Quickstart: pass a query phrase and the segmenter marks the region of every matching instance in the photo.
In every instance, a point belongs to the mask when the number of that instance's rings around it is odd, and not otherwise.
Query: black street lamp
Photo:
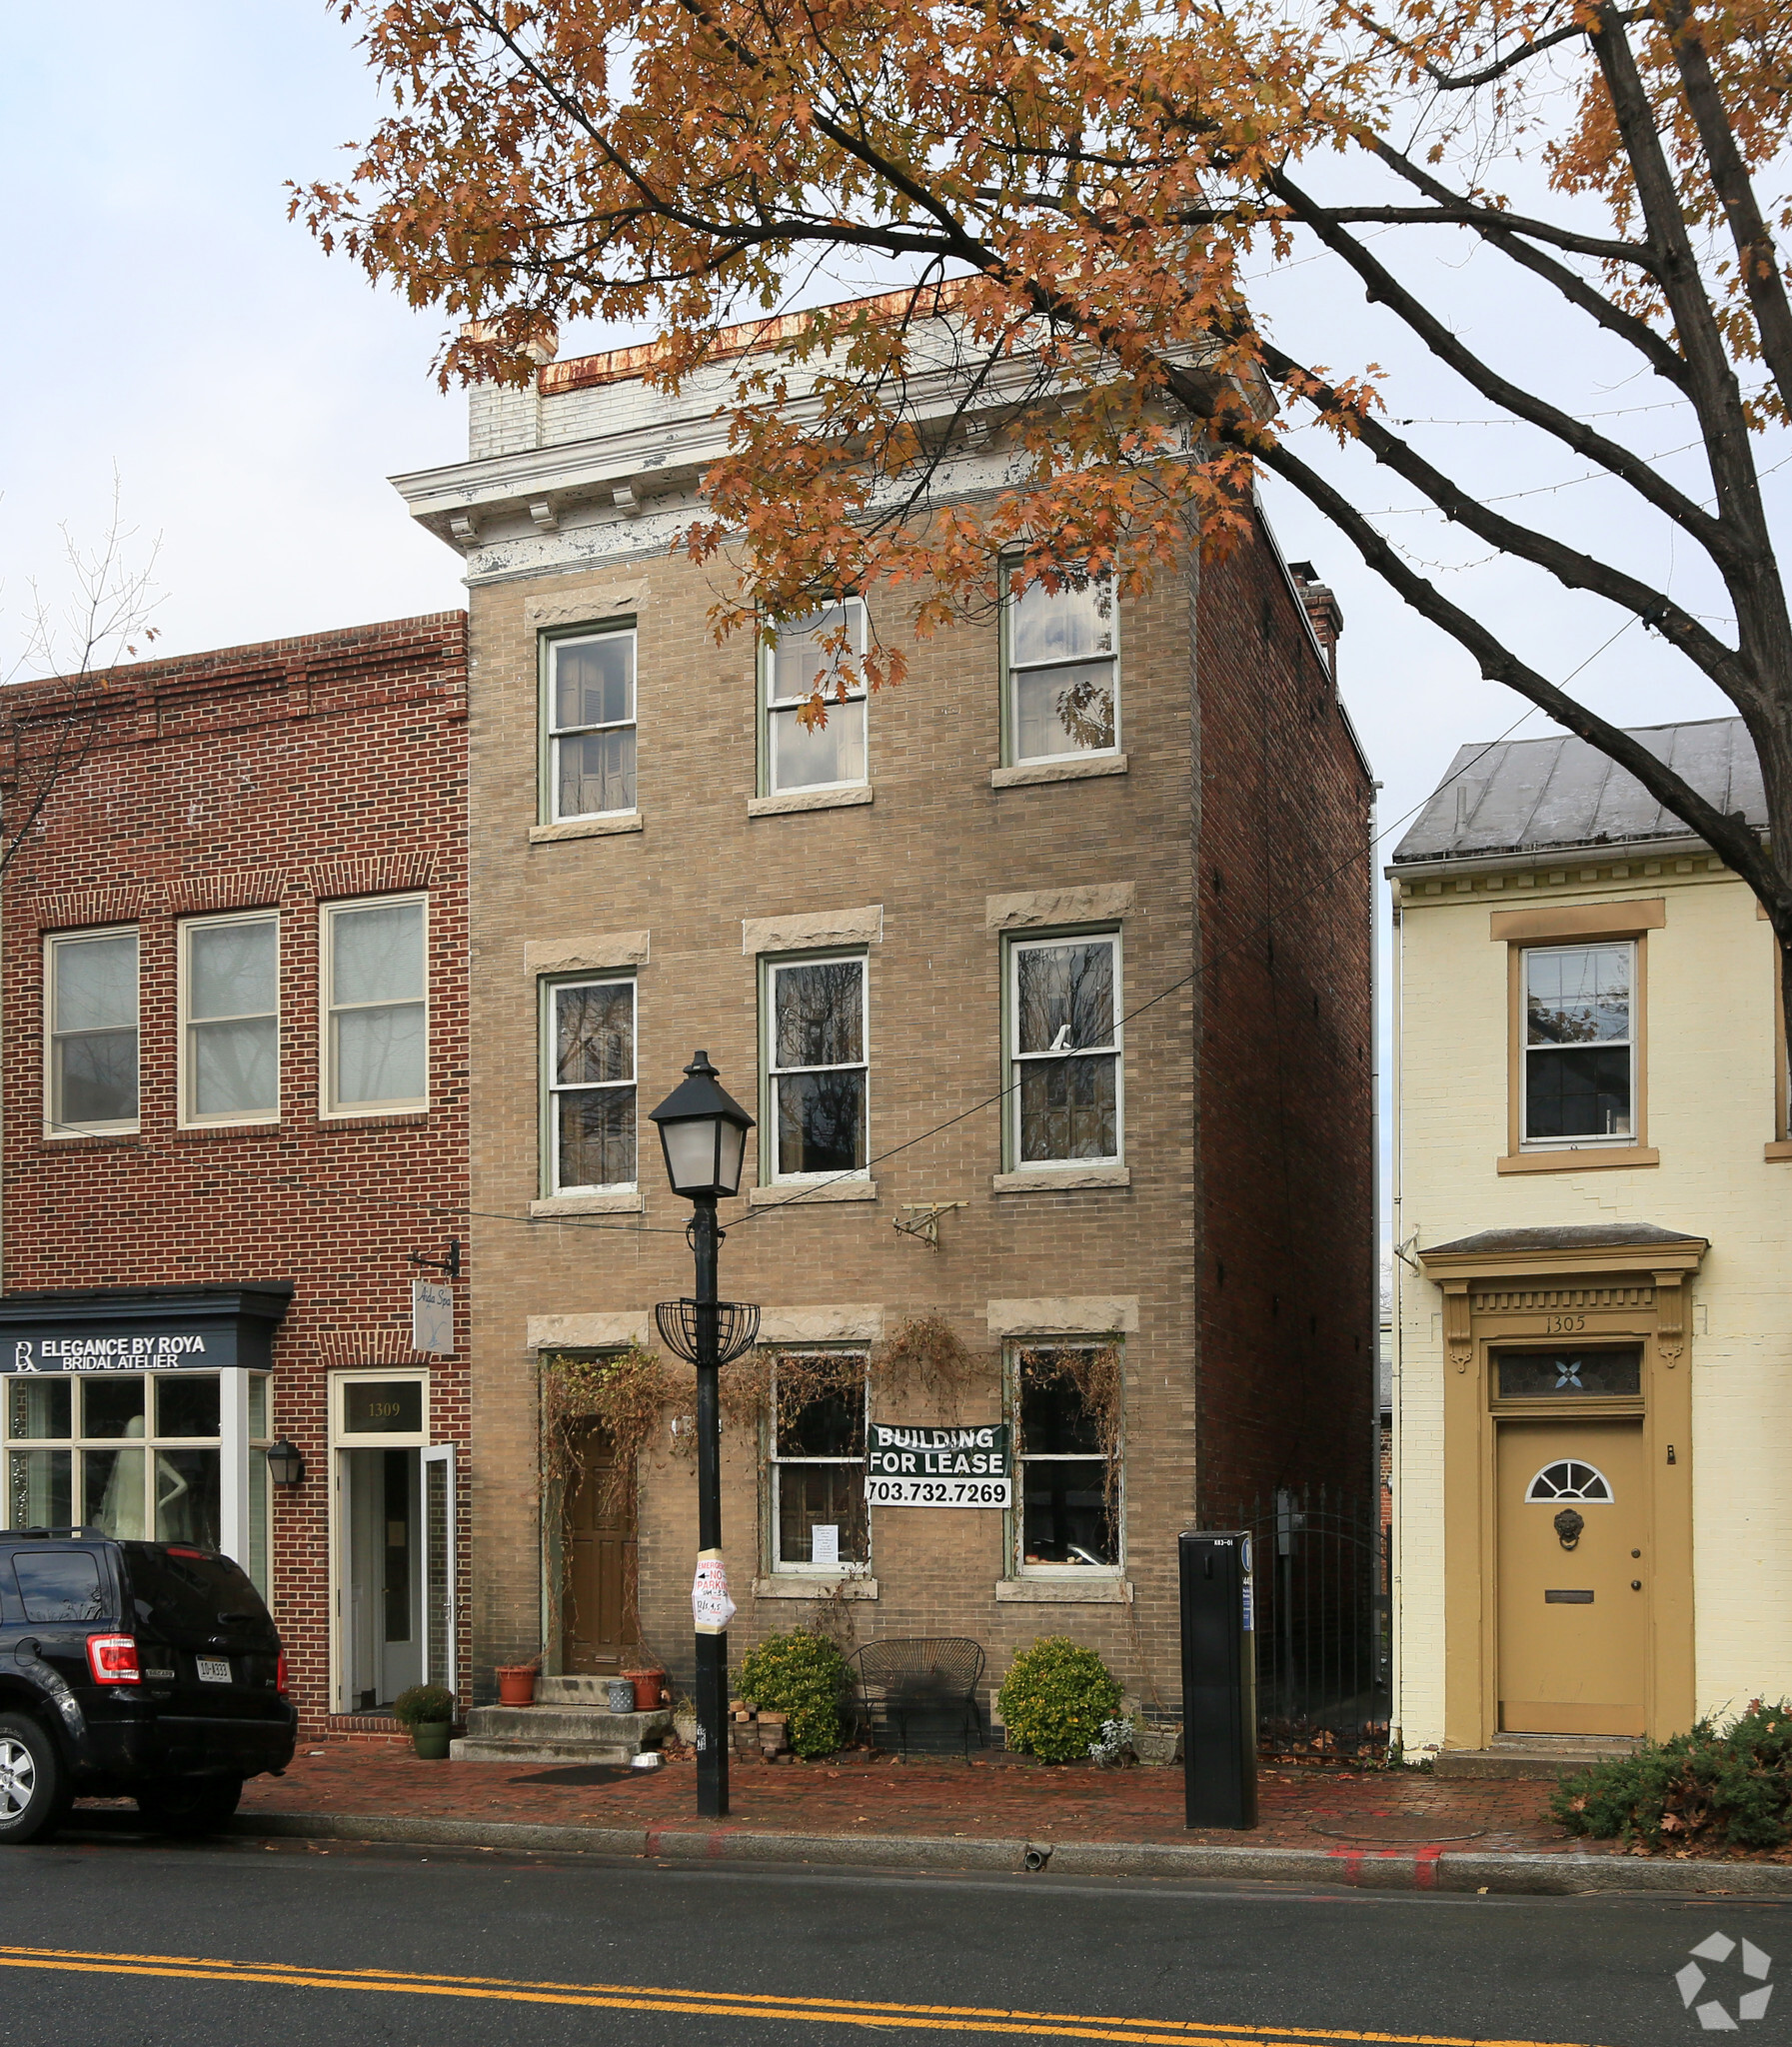
[[[724,1817],[729,1810],[727,1726],[728,1678],[727,1622],[734,1609],[728,1598],[722,1555],[719,1369],[751,1346],[758,1333],[759,1307],[718,1300],[718,1198],[738,1194],[747,1133],[755,1121],[720,1085],[706,1052],[698,1049],[682,1083],[649,1116],[659,1125],[671,1186],[695,1204],[688,1234],[695,1254],[695,1297],[656,1304],[656,1322],[670,1347],[697,1366],[697,1443],[699,1499],[699,1555],[694,1597],[698,1723],[698,1811],[701,1816]]]

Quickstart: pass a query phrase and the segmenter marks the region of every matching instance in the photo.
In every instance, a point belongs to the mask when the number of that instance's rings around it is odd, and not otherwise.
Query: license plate
[[[198,1678],[202,1681],[228,1684],[232,1677],[231,1665],[228,1659],[200,1657],[196,1659]]]

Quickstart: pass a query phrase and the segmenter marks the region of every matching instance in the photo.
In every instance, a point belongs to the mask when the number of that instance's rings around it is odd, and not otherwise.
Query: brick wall
[[[14,794],[40,783],[45,754],[74,717],[72,758],[4,876],[4,1281],[7,1291],[290,1280],[297,1290],[274,1344],[273,1425],[304,1452],[308,1473],[297,1493],[275,1491],[272,1595],[303,1716],[315,1727],[327,1709],[329,1576],[326,1375],[333,1367],[431,1364],[433,1438],[468,1444],[464,1315],[454,1359],[421,1359],[410,1351],[410,1252],[440,1255],[450,1235],[465,1233],[467,1110],[465,817],[465,615],[447,613],[132,667],[81,688],[37,683],[12,692],[0,739],[0,770]],[[319,903],[404,889],[429,891],[430,1108],[421,1114],[319,1119]],[[179,1128],[176,1095],[176,926],[183,915],[258,906],[280,909],[281,1120],[270,1125]],[[140,929],[141,1130],[135,1135],[50,1138],[44,1129],[43,936],[113,922]]]

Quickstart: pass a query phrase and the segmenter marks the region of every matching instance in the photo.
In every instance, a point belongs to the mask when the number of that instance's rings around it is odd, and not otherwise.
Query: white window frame
[[[430,1369],[401,1367],[390,1369],[364,1368],[328,1373],[329,1406],[328,1419],[331,1448],[379,1448],[400,1449],[432,1447],[432,1375]],[[414,1383],[422,1386],[421,1424],[416,1430],[352,1431],[345,1426],[346,1389],[351,1383]]]
[[[1615,1490],[1602,1470],[1585,1457],[1563,1456],[1552,1458],[1539,1468],[1527,1485],[1523,1502],[1542,1504],[1615,1505]],[[1591,1474],[1605,1489],[1604,1495],[1590,1494],[1583,1490],[1540,1493],[1537,1488],[1550,1472],[1563,1465],[1576,1466]]]
[[[1086,1167],[1119,1166],[1125,1159],[1125,1132],[1122,933],[1117,926],[1090,930],[1016,936],[1007,939],[1004,979],[1004,1051],[1008,1097],[1006,1120],[1007,1169],[1047,1175]],[[1021,1053],[1018,1048],[1019,1026],[1018,962],[1022,953],[1095,943],[1109,943],[1113,957],[1113,1026],[1110,1046],[1075,1048],[1095,1055],[1113,1057],[1115,1077],[1115,1151],[1110,1155],[1027,1161],[1022,1157],[1020,1076],[1024,1066],[1067,1053]]]
[[[133,1134],[141,1129],[143,1084],[141,1001],[142,927],[134,923],[44,935],[43,947],[43,1128],[46,1139],[76,1139],[92,1135]],[[138,1045],[138,1113],[132,1117],[77,1123],[63,1122],[56,1117],[56,955],[58,948],[130,936],[137,945],[138,997],[136,1029]]]
[[[1124,1427],[1114,1457],[1102,1460],[1118,1466],[1112,1509],[1116,1559],[1112,1564],[1042,1564],[1025,1562],[1025,1466],[1030,1462],[1090,1462],[1100,1459],[1100,1452],[1026,1454],[1022,1415],[1021,1360],[1026,1352],[1045,1350],[1096,1350],[1119,1343],[1117,1337],[1079,1335],[1028,1338],[1007,1343],[1004,1375],[1009,1419],[1013,1504],[1009,1511],[1009,1570],[1011,1577],[1069,1582],[1111,1581],[1123,1578],[1126,1567],[1125,1514],[1126,1459]]]
[[[1519,1150],[1552,1151],[1587,1148],[1627,1148],[1642,1144],[1639,1108],[1639,1022],[1641,959],[1636,939],[1595,937],[1550,944],[1519,946],[1517,1014],[1519,1080]],[[1609,1134],[1531,1136],[1529,1132],[1529,1079],[1531,1050],[1575,1048],[1530,1045],[1528,1031],[1529,964],[1532,957],[1624,949],[1629,955],[1629,1010],[1627,1038],[1590,1041],[1587,1048],[1625,1049],[1629,1056],[1629,1131]]]
[[[767,1451],[769,1521],[767,1551],[771,1573],[780,1577],[799,1577],[835,1580],[870,1577],[873,1568],[871,1511],[863,1497],[867,1456],[864,1449],[859,1457],[782,1456],[778,1447],[778,1370],[781,1353],[774,1352],[767,1424]],[[866,1556],[861,1560],[827,1564],[783,1559],[780,1552],[782,1471],[785,1466],[859,1466],[860,1496],[866,1534]],[[785,1346],[792,1355],[815,1355],[822,1351],[859,1360],[862,1370],[864,1442],[869,1446],[871,1390],[871,1356],[869,1347],[858,1345],[791,1345]]]
[[[182,1128],[278,1123],[281,1117],[281,1056],[283,1041],[280,993],[281,947],[280,912],[275,908],[183,919],[178,926],[177,999],[177,1035],[178,1123]],[[275,935],[275,1002],[272,1016],[275,1026],[275,1100],[271,1110],[248,1113],[199,1114],[193,1106],[195,1067],[191,1047],[195,1024],[190,1013],[190,951],[192,934],[198,930],[251,923],[272,925]],[[258,1021],[266,1012],[239,1020],[209,1019],[202,1022]]]
[[[546,780],[544,815],[549,824],[570,823],[598,817],[625,817],[634,815],[639,805],[638,779],[633,804],[613,810],[589,812],[563,812],[560,807],[560,750],[563,739],[582,738],[597,733],[628,731],[636,736],[636,777],[640,766],[639,703],[639,637],[635,623],[591,626],[545,638],[543,724],[545,747],[543,770]],[[562,727],[556,723],[558,702],[558,663],[563,649],[613,639],[627,639],[630,652],[630,718],[584,726]]]
[[[762,1177],[772,1185],[810,1185],[842,1180],[870,1180],[872,1169],[870,1070],[872,1058],[869,994],[869,954],[862,949],[772,958],[763,961],[764,1009],[762,1071]],[[865,1075],[866,1164],[858,1167],[787,1173],[779,1169],[780,1129],[777,1080],[790,1073],[862,1070]],[[779,1066],[777,1062],[777,976],[784,971],[851,962],[859,965],[863,1059],[826,1066]]]
[[[321,1119],[348,1120],[425,1110],[430,1107],[430,1073],[433,1055],[430,951],[431,924],[429,892],[413,891],[375,897],[337,899],[319,905],[319,1114]],[[419,1095],[336,1106],[336,1046],[332,1021],[337,1013],[333,1000],[333,921],[336,915],[411,904],[422,905],[422,1005],[424,1016],[424,1091]],[[397,1008],[398,1004],[352,1005],[356,1008]]]
[[[1013,613],[1021,595],[1011,591],[1010,578],[1020,564],[1004,561],[1001,565],[1000,627],[1001,751],[1004,766],[1039,766],[1058,762],[1114,758],[1123,751],[1119,601],[1113,577],[1089,579],[1091,584],[1104,584],[1108,592],[1111,650],[1109,654],[1113,716],[1113,741],[1110,746],[1039,755],[1023,755],[1019,749],[1019,725],[1015,673],[1032,674],[1056,667],[1076,667],[1104,657],[1081,656],[1060,661],[1017,664],[1013,661]]]
[[[862,671],[860,684],[847,690],[844,701],[837,699],[833,689],[824,685],[824,702],[835,709],[858,703],[865,705],[865,773],[858,778],[830,783],[808,783],[786,788],[779,783],[777,731],[780,716],[791,715],[809,697],[779,698],[774,696],[777,680],[777,644],[761,647],[762,686],[759,693],[764,796],[798,796],[829,791],[868,787],[871,781],[869,698]],[[869,639],[869,615],[864,599],[854,596],[836,601],[850,618],[857,614],[857,652],[862,661]],[[821,606],[820,612],[834,607]]]
[[[544,1116],[544,1185],[549,1195],[639,1190],[641,1149],[639,1098],[639,985],[636,976],[615,973],[543,977],[541,1010]],[[621,1087],[627,1085],[636,1098],[636,1176],[627,1181],[564,1185],[560,1179],[560,1106],[563,1095],[604,1087]],[[612,988],[626,985],[630,989],[632,1068],[627,1082],[562,1082],[557,1078],[558,1001],[560,994],[587,988]]]

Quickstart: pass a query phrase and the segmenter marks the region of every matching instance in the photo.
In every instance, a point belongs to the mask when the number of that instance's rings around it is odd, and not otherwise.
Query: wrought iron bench
[[[884,1638],[865,1645],[854,1653],[861,1717],[874,1738],[879,1719],[894,1726],[902,1752],[906,1754],[909,1717],[916,1713],[956,1713],[966,1753],[970,1731],[974,1729],[980,1746],[987,1744],[975,1690],[985,1661],[981,1645],[968,1638],[957,1637]]]

